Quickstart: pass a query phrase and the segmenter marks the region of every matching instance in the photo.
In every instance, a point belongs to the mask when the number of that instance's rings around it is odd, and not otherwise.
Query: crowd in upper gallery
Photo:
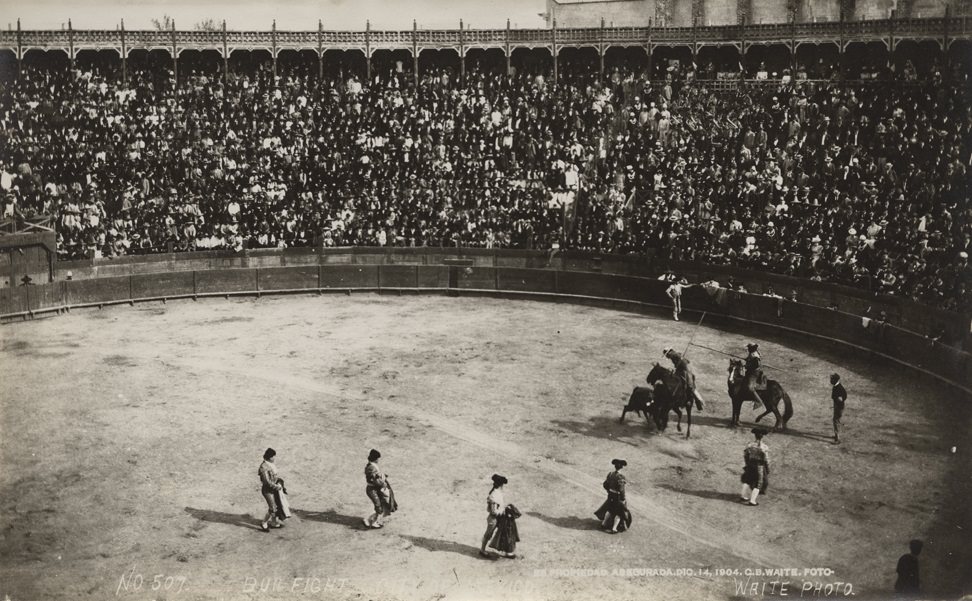
[[[374,70],[372,77],[344,72],[318,79],[316,65],[258,66],[224,75],[217,71],[181,69],[177,81],[167,68],[132,69],[123,80],[117,68],[24,66],[18,75],[7,74],[0,90],[0,176],[4,218],[25,219],[41,214],[54,216],[60,259],[107,258],[140,253],[292,247],[399,246],[577,249],[727,265],[861,287],[954,310],[972,311],[972,205],[968,202],[972,114],[964,69],[934,64],[922,72],[909,63],[895,73],[854,83],[787,72],[760,84],[715,85],[689,65],[662,65],[650,80],[638,64],[612,65],[603,75],[593,64],[560,64],[556,84],[548,68],[514,69],[483,63],[468,66],[462,78],[454,67],[427,68],[417,77],[401,62]]]

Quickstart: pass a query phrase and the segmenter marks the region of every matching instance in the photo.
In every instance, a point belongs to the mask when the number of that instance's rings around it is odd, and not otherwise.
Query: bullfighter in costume
[[[607,475],[603,485],[608,494],[607,500],[595,512],[596,517],[602,522],[602,529],[613,534],[625,531],[630,527],[632,519],[631,515],[626,505],[626,479],[619,471],[627,465],[626,461],[619,459],[612,460],[615,470]]]
[[[487,528],[482,539],[480,555],[494,560],[497,556],[515,558],[513,553],[490,547],[490,553],[487,548],[497,534],[500,523],[500,518],[505,516],[506,506],[502,487],[509,481],[503,475],[493,474],[491,478],[493,485],[487,497]],[[504,527],[509,527],[508,522]],[[513,534],[508,531],[507,535]],[[509,541],[514,543],[517,541]],[[517,535],[516,540],[519,540]]]
[[[374,507],[374,513],[363,520],[364,524],[370,528],[379,528],[383,527],[385,519],[398,508],[389,482],[386,475],[382,473],[377,463],[381,456],[379,451],[372,449],[369,454],[365,472],[367,485],[366,492]]]
[[[745,465],[741,479],[742,483],[741,499],[749,505],[754,506],[758,505],[757,498],[761,492],[765,494],[768,484],[768,476],[770,469],[768,447],[761,441],[767,430],[755,427],[752,431],[756,439],[747,445],[744,451],[744,459]]]
[[[690,402],[694,400],[696,407],[700,412],[705,408],[700,394],[697,392],[695,375],[690,366],[689,361],[676,351],[672,349],[664,349],[664,356],[671,360],[674,366],[674,374],[683,380],[682,381],[686,387],[686,392]]]
[[[277,495],[285,490],[274,462],[276,451],[268,447],[263,456],[263,460],[258,469],[258,473],[261,483],[261,493],[268,506],[268,511],[261,524],[261,529],[265,532],[269,532],[270,528],[282,528],[283,524],[280,518],[280,512],[277,500]]]

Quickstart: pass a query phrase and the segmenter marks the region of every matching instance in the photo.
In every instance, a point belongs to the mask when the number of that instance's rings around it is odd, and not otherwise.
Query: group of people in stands
[[[109,257],[154,252],[308,246],[446,246],[580,249],[608,253],[639,253],[742,267],[852,285],[962,311],[972,310],[972,205],[968,204],[972,119],[967,84],[937,69],[891,82],[810,82],[787,78],[772,84],[730,86],[724,90],[674,68],[665,81],[649,80],[639,70],[617,66],[601,77],[596,70],[562,67],[555,85],[549,72],[470,67],[463,77],[448,68],[426,69],[417,80],[400,63],[368,80],[359,74],[320,79],[308,68],[279,69],[275,76],[267,64],[250,72],[171,74],[157,69],[133,70],[125,82],[115,70],[26,68],[0,85],[0,181],[4,218],[24,219],[41,213],[55,216],[60,259]]]

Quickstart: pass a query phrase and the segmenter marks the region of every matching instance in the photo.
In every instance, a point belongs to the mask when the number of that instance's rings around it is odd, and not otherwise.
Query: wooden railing
[[[972,38],[968,17],[896,19],[838,22],[792,23],[693,27],[626,27],[539,29],[399,30],[332,31],[240,31],[72,30],[32,30],[10,29],[0,31],[0,47],[18,52],[36,49],[122,48],[122,35],[127,49],[169,48],[206,50],[258,48],[299,49],[365,48],[378,49],[424,47],[473,47],[490,48],[551,46],[566,47],[650,46],[688,45],[789,43],[794,42],[881,41],[891,38],[939,41]]]

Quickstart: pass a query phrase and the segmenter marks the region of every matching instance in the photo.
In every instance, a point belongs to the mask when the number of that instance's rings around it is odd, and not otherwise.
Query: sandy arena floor
[[[622,402],[667,345],[683,348],[689,340],[737,354],[755,337],[657,317],[560,304],[492,299],[360,295],[193,301],[113,307],[2,327],[0,421],[0,597],[12,601],[48,599],[612,599],[699,600],[773,596],[785,580],[788,597],[887,597],[897,561],[912,537],[924,537],[923,576],[930,597],[954,598],[969,590],[972,414],[968,400],[899,368],[812,343],[764,337],[757,339],[767,363],[788,369],[777,375],[795,401],[792,433],[767,437],[773,463],[769,493],[755,509],[737,503],[743,446],[751,440],[752,408],[744,407],[745,428],[727,429],[726,357],[697,347],[688,351],[708,403],[687,441],[671,427],[659,434],[637,415],[618,425]],[[522,509],[520,559],[489,561],[476,553],[485,524],[485,499],[494,471],[508,475],[507,500]],[[636,520],[631,531],[616,537],[600,532],[591,513],[605,498],[601,483],[616,456],[628,460],[629,504]],[[267,446],[275,447],[296,516],[268,535],[257,530],[264,508],[255,471]],[[364,530],[360,518],[370,512],[362,472],[371,447],[379,449],[402,509],[383,530]],[[832,446],[828,373],[840,371],[849,392],[843,445]],[[746,575],[765,568],[796,569],[785,577]],[[651,569],[683,570],[677,575],[652,575]]]

